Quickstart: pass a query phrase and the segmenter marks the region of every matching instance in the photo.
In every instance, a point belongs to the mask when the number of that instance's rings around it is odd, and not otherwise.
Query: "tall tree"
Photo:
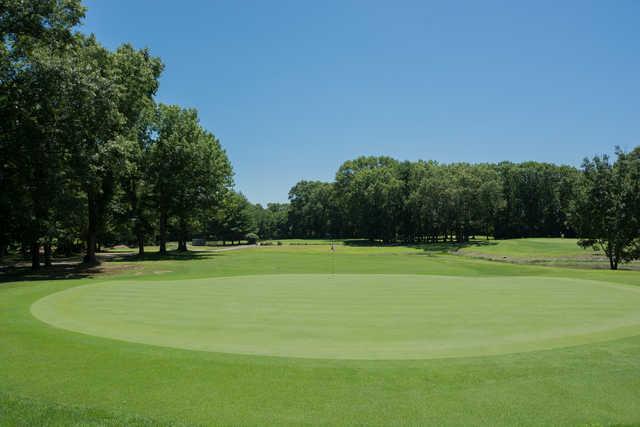
[[[162,65],[159,59],[151,57],[146,49],[137,51],[129,45],[123,45],[114,53],[109,52],[98,44],[93,37],[81,39],[80,62],[84,67],[82,84],[78,87],[84,102],[76,104],[82,108],[76,113],[85,120],[75,134],[82,140],[78,146],[76,163],[78,174],[82,179],[87,197],[88,227],[87,232],[87,250],[84,262],[96,262],[95,251],[98,234],[103,224],[106,210],[117,183],[118,173],[124,169],[126,149],[121,143],[128,138],[142,138],[141,120],[152,104],[152,97],[158,86],[158,78],[162,69]]]
[[[337,209],[335,202],[333,184],[316,181],[305,181],[303,180],[294,185],[289,192],[289,222],[294,236],[308,238],[326,237],[332,230],[332,220],[335,216]]]
[[[398,220],[402,213],[402,207],[403,183],[400,178],[397,160],[387,157],[361,157],[351,161],[345,162],[339,169],[336,175],[336,193],[344,215],[351,223],[347,225],[355,235],[365,236],[371,239],[382,239],[387,242],[395,239],[399,229]]]
[[[255,208],[247,199],[243,194],[233,191],[229,191],[224,198],[221,208],[218,210],[216,215],[211,218],[210,229],[213,234],[224,243],[227,241],[238,242],[246,238],[248,234],[257,232],[257,228],[256,219],[254,215]]]
[[[290,236],[289,211],[289,204],[281,203],[268,203],[266,209],[259,204],[255,205],[254,212],[256,219],[257,233],[261,239],[282,239]]]
[[[611,269],[616,270],[620,263],[640,258],[640,147],[630,153],[626,153],[620,149],[616,149],[617,159],[613,164],[607,156],[597,156],[592,159],[585,159],[583,166],[583,176],[578,196],[573,206],[571,219],[578,232],[579,244],[584,247],[593,247],[603,250],[609,259]]]
[[[66,139],[63,134],[61,123],[68,119],[63,110],[65,85],[69,80],[69,68],[66,54],[73,43],[72,29],[84,15],[84,10],[79,1],[48,1],[30,2],[4,0],[0,8],[0,155],[4,159],[0,173],[0,189],[4,195],[0,200],[0,212],[5,213],[0,221],[0,229],[9,230],[24,243],[30,244],[33,268],[39,268],[40,244],[45,244],[45,264],[50,262],[51,240],[55,230],[55,222],[52,218],[57,196],[61,193],[61,186],[67,181],[66,166]],[[0,235],[0,252],[9,238],[6,231]]]
[[[188,234],[194,222],[219,204],[232,183],[232,169],[227,157],[218,140],[210,133],[202,129],[195,110],[160,104],[158,110],[157,127],[156,131],[157,139],[151,144],[148,165],[148,174],[155,204],[159,214],[160,253],[166,253],[167,228],[171,217],[175,219],[179,250],[183,251],[187,249]]]
[[[119,143],[124,164],[119,173],[119,184],[123,194],[126,207],[126,216],[132,231],[136,238],[139,255],[144,255],[145,234],[150,230],[151,219],[149,210],[150,200],[149,187],[146,177],[146,168],[149,158],[149,150],[153,139],[155,110],[155,104],[151,96],[155,93],[158,87],[158,79],[163,68],[162,64],[158,58],[152,57],[147,49],[137,50],[128,44],[124,44],[115,52],[114,59],[119,81],[124,90],[119,100],[119,108],[126,120],[125,131],[121,137]]]

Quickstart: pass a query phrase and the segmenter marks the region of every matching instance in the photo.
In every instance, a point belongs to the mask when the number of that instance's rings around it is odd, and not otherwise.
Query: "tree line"
[[[301,181],[292,188],[289,194],[290,203],[288,216],[291,235],[299,237],[321,237],[326,236],[361,237],[388,242],[402,241],[411,243],[449,241],[464,242],[475,236],[490,236],[498,238],[549,236],[575,236],[575,229],[568,221],[569,206],[575,200],[580,174],[576,168],[536,162],[485,164],[454,163],[442,164],[432,161],[403,162],[387,157],[360,157],[341,164],[334,182]]]
[[[257,206],[258,217],[272,219],[254,222],[258,235],[267,238],[297,237],[302,238],[364,238],[386,242],[465,242],[474,237],[512,238],[531,237],[579,237],[580,245],[601,248],[610,259],[612,270],[621,262],[638,258],[640,254],[640,147],[628,153],[617,149],[615,162],[603,155],[586,160],[581,168],[536,162],[484,164],[453,163],[441,164],[431,161],[403,162],[387,157],[362,157],[342,163],[333,182],[300,181],[290,189],[288,205],[269,205],[267,209]]]

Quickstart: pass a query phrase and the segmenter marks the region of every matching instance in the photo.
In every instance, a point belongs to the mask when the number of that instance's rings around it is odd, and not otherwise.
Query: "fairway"
[[[31,310],[35,317],[57,327],[87,334],[147,344],[214,352],[291,357],[341,359],[420,359],[490,355],[556,348],[640,334],[640,292],[638,288],[588,280],[545,277],[488,277],[482,278],[443,276],[351,274],[290,274],[229,277],[174,281],[107,282],[77,287],[52,294],[34,303]]]

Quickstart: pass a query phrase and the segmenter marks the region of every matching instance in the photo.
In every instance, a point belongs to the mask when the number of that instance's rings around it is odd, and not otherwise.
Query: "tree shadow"
[[[455,252],[461,249],[467,248],[493,246],[498,244],[493,241],[472,240],[465,242],[446,242],[430,243],[410,244],[406,244],[405,246],[417,249],[421,249],[425,252],[433,253],[437,252],[442,253],[448,253]]]
[[[497,243],[493,241],[477,240],[473,240],[465,242],[448,242],[426,243],[414,243],[400,242],[386,243],[379,240],[358,239],[348,240],[341,241],[343,245],[353,247],[405,247],[423,250],[425,252],[434,253],[439,252],[441,253],[454,252],[467,247],[479,247],[496,245]]]
[[[345,246],[356,247],[373,247],[394,246],[398,246],[398,244],[391,244],[385,243],[379,240],[359,239],[347,239],[343,240],[335,240],[341,243]]]
[[[186,261],[213,258],[222,254],[210,251],[190,251],[182,252],[175,250],[166,252],[166,254],[161,254],[158,252],[148,252],[141,256],[136,253],[127,253],[115,254],[110,257],[110,260],[114,262],[130,262],[153,261]]]
[[[36,270],[32,270],[28,262],[22,259],[3,259],[4,263],[9,265],[0,266],[0,283],[27,281],[61,280],[90,278],[100,275],[112,274],[139,269],[143,267],[136,264],[142,261],[186,261],[212,258],[222,254],[204,251],[194,251],[180,252],[173,250],[164,255],[154,252],[146,253],[141,257],[136,253],[99,253],[98,257],[101,262],[97,264],[82,264],[80,255],[66,258],[53,258],[53,266],[42,266]]]
[[[126,270],[122,268],[117,269],[107,268],[102,264],[94,265],[89,265],[78,262],[76,263],[61,263],[46,267],[42,267],[37,270],[32,270],[30,266],[13,265],[0,268],[0,283],[7,282],[32,281],[57,280],[61,280],[91,278],[100,274],[104,274],[108,272]]]

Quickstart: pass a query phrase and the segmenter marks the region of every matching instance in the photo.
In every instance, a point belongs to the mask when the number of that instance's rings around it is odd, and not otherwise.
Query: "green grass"
[[[316,274],[312,275],[273,275],[199,279],[177,282],[108,282],[73,288],[53,294],[36,302],[31,310],[35,317],[57,327],[92,335],[171,347],[229,353],[340,359],[416,359],[486,355],[550,348],[640,334],[640,288],[584,280],[530,277],[501,277],[479,278],[447,276],[393,275]]]
[[[27,398],[22,398],[0,393],[0,425],[7,426],[39,426],[44,425],[65,427],[70,426],[81,426],[86,427],[90,426],[111,427],[129,426],[136,427],[147,427],[163,425],[168,423],[139,416],[133,416],[129,414],[119,414],[76,406],[68,406],[47,402],[42,402]]]
[[[419,319],[419,310],[401,310],[412,303],[431,309],[440,306],[442,326],[474,330],[474,318],[493,323],[498,339],[517,325],[548,332],[563,321],[566,330],[580,324],[593,329],[617,318],[636,315],[635,293],[640,285],[640,273],[632,271],[579,270],[500,263],[445,254],[423,248],[393,247],[339,247],[333,256],[326,246],[277,246],[220,253],[200,252],[161,261],[151,255],[145,261],[121,260],[139,267],[119,274],[74,280],[37,281],[0,284],[0,425],[169,425],[173,424],[294,425],[309,424],[358,425],[541,425],[600,425],[637,423],[640,419],[640,336],[618,336],[611,327],[591,342],[578,345],[566,336],[551,349],[481,356],[403,360],[351,360],[334,358],[347,351],[364,351],[346,338],[360,335],[354,330],[370,323],[369,315],[359,318],[353,310],[358,307],[382,323],[378,334],[389,343],[394,309],[409,324]],[[190,350],[132,342],[64,330],[40,321],[31,314],[32,304],[67,288],[70,296],[82,297],[82,289],[94,290],[94,312],[69,304],[73,309],[98,318],[136,323],[139,335],[156,329],[156,336],[182,336],[184,323],[207,312],[203,308],[209,304],[217,316],[229,305],[215,305],[216,298],[194,298],[213,277],[260,276],[256,282],[232,278],[247,290],[231,289],[231,296],[242,303],[237,319],[249,323],[228,325],[228,330],[248,338],[251,326],[262,325],[259,318],[247,321],[271,305],[280,304],[284,318],[298,320],[302,329],[335,304],[343,291],[342,312],[333,312],[334,321],[327,317],[327,331],[344,334],[341,353],[322,358],[279,357]],[[423,275],[427,290],[408,282],[391,291],[385,281],[379,289],[367,288],[367,281],[326,289],[316,276],[307,277],[300,289],[285,280],[267,280],[266,276],[277,274],[329,274],[333,271],[339,274]],[[420,293],[440,287],[434,276],[452,276],[451,281],[469,292],[438,291],[439,304]],[[115,294],[127,308],[120,318],[101,292],[126,291],[131,293],[131,300]],[[270,333],[295,331],[290,322],[271,319]],[[305,352],[316,353],[326,348],[316,339],[329,340],[320,334]],[[401,329],[418,337],[433,333],[404,325]],[[294,308],[291,301],[318,303],[312,307]],[[468,306],[480,311],[477,316],[461,311]],[[545,286],[561,289],[564,299]],[[367,343],[376,344],[374,327]],[[510,300],[510,312],[498,311]],[[502,286],[482,292],[482,286]],[[256,292],[259,280],[267,287]],[[546,305],[550,298],[562,305]],[[157,317],[143,315],[151,309]],[[582,311],[584,323],[577,321]],[[515,323],[523,315],[527,321]]]
[[[577,245],[577,239],[543,238],[531,238],[529,239],[494,240],[478,240],[455,247],[450,245],[450,250],[455,251],[460,255],[496,261],[502,261],[520,264],[528,264],[565,267],[599,269],[609,269],[609,260],[602,251],[590,248],[584,249]],[[621,264],[618,268],[625,269],[640,270],[640,262],[635,261]]]
[[[279,242],[284,245],[329,245],[332,243],[335,245],[342,245],[348,241],[359,241],[361,240],[351,239],[352,240],[338,239],[334,240],[330,239],[274,239],[272,240],[267,240],[263,243],[270,244],[276,244]]]
[[[475,244],[461,249],[461,252],[476,252],[491,255],[515,258],[587,258],[597,256],[604,256],[601,252],[590,249],[584,249],[577,245],[577,239],[541,238],[530,238],[528,239],[492,240],[487,241],[479,240]]]

